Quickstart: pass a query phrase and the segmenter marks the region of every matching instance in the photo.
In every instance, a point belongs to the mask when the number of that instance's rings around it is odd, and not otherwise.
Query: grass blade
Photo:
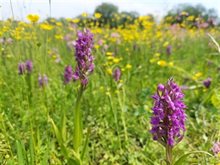
[[[20,143],[17,139],[16,144],[17,149],[18,163],[20,165],[25,165],[25,159],[23,149],[21,142]]]
[[[209,153],[204,151],[194,151],[189,153],[188,153],[181,156],[174,164],[175,165],[184,165],[187,158],[189,156],[193,154],[202,154],[207,155],[212,157],[214,156]]]

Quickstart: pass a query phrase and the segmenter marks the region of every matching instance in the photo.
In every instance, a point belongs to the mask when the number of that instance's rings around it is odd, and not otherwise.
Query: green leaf
[[[174,164],[175,165],[184,165],[187,158],[189,156],[193,154],[202,154],[207,155],[212,157],[214,156],[209,153],[204,151],[194,151],[189,153],[188,153],[181,156]]]
[[[20,165],[25,165],[25,159],[23,149],[23,145],[22,147],[21,141],[20,143],[17,139],[16,144],[17,149],[18,163]]]
[[[68,158],[70,159],[67,160],[67,164],[70,165],[81,165],[81,163],[79,159]]]
[[[208,33],[208,35],[211,39],[215,45],[219,53],[220,53],[220,47],[218,43],[212,35]]]
[[[30,141],[30,147],[29,145],[30,149],[30,164],[32,165],[36,164],[33,162],[35,162],[35,158],[34,147],[34,143],[33,136],[31,136]]]
[[[51,123],[56,137],[58,141],[58,142],[60,145],[64,143],[63,142],[62,137],[58,128],[54,122],[52,118],[48,117],[49,122]]]
[[[217,90],[214,90],[212,95],[211,100],[212,104],[218,109],[220,109],[220,93],[217,92]]]
[[[65,157],[68,157],[68,154],[67,149],[64,144],[63,141],[62,136],[58,128],[54,122],[53,119],[48,116],[48,119],[50,123],[51,123],[56,137],[61,148],[62,152]]]
[[[88,130],[85,143],[81,154],[81,160],[83,160],[85,154],[88,144],[89,140],[89,136],[91,131],[89,128]]]
[[[49,147],[48,146],[44,152],[44,154],[40,164],[43,165],[47,165],[48,163],[49,155],[50,155],[49,151]]]
[[[8,160],[7,163],[7,165],[14,165],[15,164],[14,160]]]
[[[65,110],[64,110],[62,118],[62,122],[61,125],[62,123],[61,128],[62,133],[61,131],[62,138],[65,144],[67,138],[66,127],[66,122],[67,122],[66,118],[66,114]]]

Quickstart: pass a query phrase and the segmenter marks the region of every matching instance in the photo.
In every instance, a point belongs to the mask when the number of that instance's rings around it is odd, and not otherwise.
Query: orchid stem
[[[168,145],[166,147],[166,161],[167,165],[172,165],[172,147]]]
[[[80,89],[81,90],[79,90],[74,111],[74,148],[75,152],[79,155],[79,148],[82,142],[83,133],[82,124],[82,117],[80,108],[81,100],[83,92],[84,91],[82,85]]]

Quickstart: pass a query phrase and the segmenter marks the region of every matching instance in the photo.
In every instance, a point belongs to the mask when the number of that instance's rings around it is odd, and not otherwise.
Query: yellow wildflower
[[[106,65],[110,66],[114,63],[111,61],[110,61],[106,63],[108,64]]]
[[[189,21],[193,21],[195,17],[193,15],[191,16],[190,16],[186,19]]]
[[[108,55],[107,60],[113,60],[115,58],[113,56],[109,56]]]
[[[88,15],[88,13],[84,12],[82,13],[82,17],[87,17]]]
[[[163,47],[167,47],[169,44],[169,42],[165,42],[163,45]]]
[[[3,26],[2,31],[2,32],[6,32],[9,31],[9,27]]]
[[[179,25],[183,28],[187,27],[186,26],[186,24],[182,23]]]
[[[40,28],[44,30],[48,30],[49,31],[53,29],[53,26],[47,23],[44,23],[40,25]]]
[[[50,21],[51,22],[53,23],[57,21],[53,18],[51,18]]]
[[[56,34],[55,37],[56,39],[61,40],[63,39],[63,36],[60,34]]]
[[[53,55],[52,56],[53,59],[57,59],[57,57],[55,54]]]
[[[201,72],[197,72],[193,77],[194,80],[198,80],[203,74]]]
[[[73,20],[70,18],[66,18],[66,21],[71,22]]]
[[[60,22],[56,22],[57,27],[58,26],[62,26],[62,23]]]
[[[182,11],[181,14],[181,15],[185,16],[188,16],[188,13],[186,11]]]
[[[128,64],[124,67],[127,69],[128,69],[128,70],[132,68],[132,65]]]
[[[162,32],[158,31],[156,34],[156,38],[158,39],[162,37]]]
[[[98,19],[102,17],[102,14],[100,13],[95,13],[94,17],[95,15],[95,19],[96,17]]]
[[[112,69],[111,68],[107,68],[106,71],[109,75],[112,75]]]
[[[169,62],[168,65],[172,67],[174,64],[173,62]]]
[[[161,60],[157,62],[158,65],[163,67],[166,66],[167,66],[167,62],[163,60]]]
[[[150,63],[153,63],[157,61],[157,59],[153,58],[151,60],[150,58]]]
[[[118,58],[114,58],[113,61],[116,65],[117,64],[120,62],[120,59]]]
[[[155,56],[158,57],[160,56],[160,53],[155,53]]]
[[[77,23],[81,20],[77,19],[73,19],[72,21],[73,23]]]
[[[39,18],[40,18],[39,15],[35,14],[30,14],[26,16],[28,17],[27,18],[30,22],[34,23],[38,22]]]
[[[113,55],[113,53],[111,52],[106,52],[106,55],[109,56]]]
[[[96,44],[94,46],[95,49],[99,49],[100,46]]]

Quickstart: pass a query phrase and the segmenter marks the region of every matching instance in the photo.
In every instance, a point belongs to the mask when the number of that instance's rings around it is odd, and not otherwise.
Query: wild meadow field
[[[121,26],[114,28],[107,26],[100,26],[96,21],[90,22],[81,22],[77,19],[66,19],[62,21],[51,19],[42,22],[38,21],[39,17],[35,15],[29,15],[27,21],[14,21],[10,19],[0,22],[0,144],[0,164],[17,165],[58,165],[62,164],[119,165],[157,165],[161,164],[190,165],[196,164],[203,165],[217,165],[220,161],[220,147],[218,143],[220,136],[220,53],[218,45],[220,38],[219,27],[201,28],[189,28],[179,24],[171,25],[163,22],[155,23],[147,16],[142,16],[137,19],[134,24]],[[151,129],[154,101],[152,97],[157,91],[164,90],[164,86],[158,86],[158,84],[166,84],[169,79],[175,82],[184,95],[183,101],[186,106],[185,111],[186,115],[184,135],[178,145],[172,146],[172,164],[166,154],[166,149],[157,141],[153,140]],[[85,56],[84,61],[85,67],[83,71],[82,62],[79,58]],[[162,136],[166,147],[167,143],[166,136]],[[101,15],[96,14],[94,19],[99,19]],[[79,47],[85,43],[84,47]]]

